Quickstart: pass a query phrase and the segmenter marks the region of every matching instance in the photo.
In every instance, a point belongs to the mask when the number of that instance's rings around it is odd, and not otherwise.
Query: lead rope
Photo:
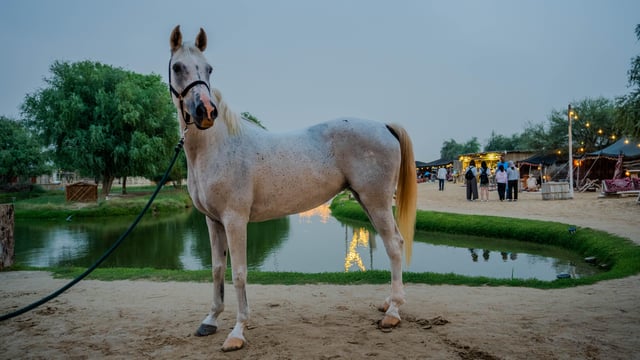
[[[58,290],[51,294],[31,304],[13,312],[0,316],[0,321],[7,320],[32,310],[40,306],[57,297],[83,279],[96,269],[106,258],[112,254],[137,225],[152,203],[169,176],[169,173],[175,164],[184,144],[184,135],[188,129],[185,128],[181,139],[175,147],[175,154],[161,181],[159,182],[157,187],[144,208],[130,226],[110,248],[90,267],[80,275]]]

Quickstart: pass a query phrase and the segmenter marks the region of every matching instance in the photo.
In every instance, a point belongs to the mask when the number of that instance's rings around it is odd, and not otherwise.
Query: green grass
[[[560,279],[552,281],[544,281],[532,279],[498,279],[483,277],[473,277],[454,274],[420,273],[405,272],[403,276],[406,283],[414,283],[438,285],[443,284],[477,286],[520,286],[544,289],[569,287],[592,284],[599,281],[626,277],[640,273],[640,248],[627,239],[597,230],[579,227],[574,235],[569,234],[568,229],[570,224],[489,216],[467,215],[428,211],[418,211],[416,230],[494,237],[499,234],[505,238],[519,241],[559,246],[575,252],[585,257],[592,256],[597,257],[600,263],[608,266],[609,270],[592,276],[575,279]],[[129,198],[115,199],[79,209],[74,209],[64,202],[64,194],[47,193],[38,197],[16,202],[16,216],[33,217],[56,217],[67,216],[71,212],[76,216],[106,216],[137,213],[146,203],[150,196],[134,196]],[[251,270],[248,274],[248,282],[254,284],[385,284],[390,282],[390,275],[388,271],[343,272],[327,273],[263,272]],[[87,278],[107,281],[127,279],[134,280],[211,282],[211,273],[208,269],[199,271],[122,268],[98,268]],[[366,215],[359,205],[345,196],[337,196],[331,206],[333,217],[368,222]],[[192,206],[186,191],[168,188],[162,190],[153,206],[156,211],[167,211],[175,207]],[[85,268],[38,268],[24,267],[17,265],[10,270],[49,270],[58,278],[73,278],[84,272]],[[137,189],[139,195],[150,194],[154,189]],[[226,275],[227,282],[232,280],[229,269]]]
[[[288,285],[323,284],[347,285],[362,284],[390,284],[390,272],[381,270],[371,270],[363,272],[351,272],[347,273],[339,272],[311,273],[287,272],[270,272],[248,271],[248,283],[253,284],[271,285],[275,284]],[[404,272],[404,283],[439,285],[495,286],[521,286],[544,289],[555,288],[561,288],[578,285],[568,280],[560,280],[549,282],[531,279],[527,280],[516,279],[512,280],[481,277],[471,277],[453,274],[421,273]],[[168,270],[145,268],[98,268],[87,276],[88,280],[112,281],[119,280],[144,280],[165,282],[169,281],[190,282],[210,282],[212,277],[210,270]],[[39,268],[18,266],[10,269],[14,271],[50,271],[55,279],[72,279],[82,274],[87,269],[83,268]],[[231,282],[231,272],[228,268],[225,278],[227,282]]]
[[[538,288],[571,286],[592,284],[598,281],[626,277],[640,273],[640,247],[628,239],[594,229],[577,227],[575,234],[570,234],[568,230],[570,224],[542,221],[489,216],[456,214],[430,211],[417,211],[416,230],[462,234],[478,236],[495,237],[498,233],[502,238],[533,243],[558,246],[577,253],[584,257],[596,257],[601,265],[610,269],[585,278],[556,280],[552,282],[542,282],[527,280],[509,280],[505,283],[501,280],[486,279],[489,285],[502,285],[513,284]],[[367,216],[357,203],[343,196],[335,198],[331,205],[332,215],[336,217],[368,222]],[[483,279],[451,275],[443,283],[459,283],[471,285],[483,283]],[[412,273],[404,276],[407,282],[412,282]]]
[[[29,218],[48,219],[65,218],[71,215],[77,218],[118,216],[139,214],[147,203],[151,195],[155,191],[155,187],[138,187],[136,188],[128,188],[128,194],[123,196],[115,192],[111,193],[109,199],[97,202],[88,203],[66,202],[64,191],[49,191],[34,197],[28,197],[14,203],[16,218]],[[164,186],[149,209],[154,212],[166,213],[187,208],[192,206],[192,202],[186,189]]]

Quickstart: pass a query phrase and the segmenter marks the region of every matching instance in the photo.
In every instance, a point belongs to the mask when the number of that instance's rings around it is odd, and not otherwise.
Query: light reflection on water
[[[534,278],[542,280],[554,280],[559,273],[568,273],[576,277],[594,274],[597,270],[583,263],[580,257],[565,250],[520,242],[516,242],[519,248],[528,248],[539,253],[519,253],[508,249],[513,248],[514,240],[497,240],[492,242],[491,247],[501,246],[505,249],[479,249],[454,246],[457,238],[475,239],[471,236],[416,232],[411,264],[404,264],[404,271],[419,272],[450,273],[471,276],[483,276],[493,278]],[[288,271],[311,272],[337,271],[339,264],[343,263],[343,271],[389,270],[389,261],[382,241],[375,232],[363,226],[343,224],[329,215],[328,204],[312,211],[298,215],[300,222],[308,226],[298,228],[292,226],[282,246],[271,252],[257,269],[264,271]],[[344,249],[342,253],[338,253],[334,250],[340,246]],[[438,238],[437,245],[428,243]],[[449,241],[448,245],[439,244],[440,241]],[[563,258],[553,258],[555,252]],[[485,238],[475,238],[485,242]]]
[[[332,217],[327,205],[303,213],[278,220],[248,225],[248,268],[266,271],[293,271],[307,273],[389,270],[389,261],[381,239],[370,227],[357,223],[343,223]],[[416,232],[411,264],[403,264],[405,271],[445,273],[496,278],[534,278],[542,280],[554,280],[559,273],[568,273],[578,277],[590,275],[597,270],[583,263],[580,257],[564,250],[509,240],[477,238],[461,235]],[[144,228],[134,232],[103,266],[146,267],[194,270],[211,268],[208,234],[203,216],[196,213],[161,219],[144,219],[141,224]],[[39,224],[43,228],[35,228],[30,224],[17,221],[16,226],[16,260],[22,264],[32,266],[89,266],[109,247],[128,226],[128,221],[111,229],[99,220],[96,225],[88,221],[75,220],[70,223],[63,222]]]

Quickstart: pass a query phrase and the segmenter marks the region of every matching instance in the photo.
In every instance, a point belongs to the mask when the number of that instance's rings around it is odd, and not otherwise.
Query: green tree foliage
[[[556,146],[553,146],[547,142],[547,130],[543,123],[536,123],[528,122],[523,132],[520,136],[520,149],[523,150],[532,150],[532,149],[541,153],[545,153],[557,150]]]
[[[578,102],[574,106],[579,119],[572,121],[572,127],[574,144],[574,148],[581,149],[585,152],[592,152],[603,148],[610,145],[619,139],[620,133],[616,128],[615,119],[615,105],[612,100],[601,97],[593,99],[587,98]]]
[[[572,119],[572,138],[573,142],[572,147],[576,153],[586,153],[596,151],[610,145],[618,139],[615,127],[614,113],[615,109],[614,105],[612,101],[602,97],[593,99],[591,98],[586,98],[580,101],[572,103],[572,109],[577,115],[577,119]],[[552,150],[559,150],[565,154],[568,150],[568,122],[567,109],[559,110],[553,109],[549,118],[549,127],[545,139],[545,148]]]
[[[41,146],[35,137],[25,128],[23,124],[3,116],[0,116],[0,185],[5,185],[15,180],[21,180],[21,178],[36,176],[47,173],[49,169],[45,164],[45,157],[41,150]]]
[[[459,144],[453,139],[451,139],[444,141],[440,152],[441,159],[457,159],[461,154],[472,153],[478,152],[480,149],[480,145],[476,137],[472,137],[474,138],[463,144]]]
[[[167,165],[179,134],[173,105],[170,100],[166,86],[158,75],[142,75],[94,62],[87,61],[72,63],[55,61],[50,68],[52,77],[45,79],[46,87],[26,96],[22,111],[30,127],[36,131],[45,145],[52,147],[54,160],[57,166],[69,171],[78,171],[84,176],[89,176],[102,181],[102,198],[108,194],[115,177],[138,176],[153,177]]]
[[[640,139],[640,54],[631,60],[631,67],[628,71],[628,85],[631,89],[630,93],[616,99],[616,126],[620,131],[622,136],[630,136],[636,139]],[[636,37],[640,42],[640,23],[635,28]]]
[[[602,97],[594,98],[588,98],[572,103],[572,108],[578,117],[572,121],[572,131],[573,149],[576,154],[592,152],[608,146],[616,141],[623,135],[616,125],[616,108],[613,101]],[[559,151],[566,154],[568,150],[568,119],[567,114],[568,108],[560,110],[553,109],[549,115],[547,123],[527,123],[522,134],[514,134],[510,137],[498,134],[493,131],[485,146],[483,151],[490,151],[533,150],[540,153],[555,152]],[[441,157],[451,159],[456,158],[461,154],[478,152],[480,147],[476,137],[464,144],[459,144],[453,139],[444,142],[441,151]]]
[[[248,120],[253,122],[261,128],[266,130],[266,127],[260,122],[261,121],[249,112],[242,112],[241,115],[244,118]]]
[[[499,151],[526,150],[527,148],[523,146],[522,135],[517,134],[513,134],[510,138],[503,135],[496,134],[494,130],[492,133],[484,148],[484,151]]]

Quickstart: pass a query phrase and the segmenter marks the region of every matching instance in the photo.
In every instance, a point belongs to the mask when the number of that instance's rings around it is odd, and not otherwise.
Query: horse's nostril
[[[196,108],[196,116],[200,117],[201,118],[207,116],[207,111],[205,106],[203,105],[205,104],[199,104]]]
[[[218,114],[218,112],[217,107],[214,106],[212,111],[211,112],[210,117],[213,119],[217,118]]]

